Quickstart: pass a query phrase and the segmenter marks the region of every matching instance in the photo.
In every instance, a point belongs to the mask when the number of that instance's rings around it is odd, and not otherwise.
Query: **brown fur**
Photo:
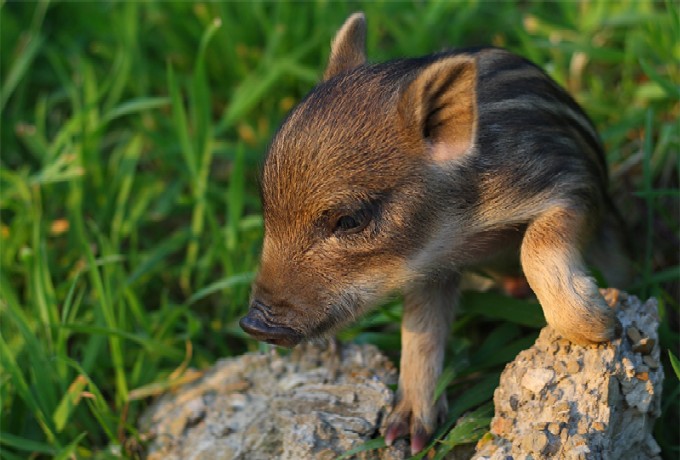
[[[343,26],[337,33],[331,45],[331,54],[327,68],[324,74],[324,80],[331,78],[345,70],[351,69],[362,65],[366,62],[365,49],[366,26],[363,13],[355,13],[349,17]]]
[[[258,339],[290,347],[302,340],[327,335],[353,320],[387,296],[400,291],[404,296],[401,372],[394,412],[390,415],[385,436],[388,443],[409,434],[414,453],[423,448],[445,409],[445,398],[433,404],[435,383],[439,377],[462,270],[479,267],[499,278],[518,275],[520,262],[529,283],[542,304],[548,323],[569,339],[582,342],[607,340],[614,335],[614,318],[586,270],[580,250],[593,238],[616,246],[607,191],[606,163],[593,126],[577,104],[541,70],[519,57],[499,49],[462,50],[368,66],[365,56],[365,22],[362,14],[353,14],[335,37],[324,79],[291,113],[272,141],[263,170],[262,185],[265,231],[260,271],[253,285],[250,313],[240,321],[243,328]]]
[[[593,279],[588,276],[580,252],[587,230],[586,215],[576,209],[568,209],[557,207],[540,216],[531,223],[525,234],[521,250],[521,260],[526,277],[541,303],[548,323],[559,332],[572,340],[583,343],[604,341],[614,337],[615,314],[604,302]]]
[[[476,106],[475,95],[476,77],[474,61],[470,58],[456,56],[438,62],[429,67],[415,79],[401,97],[399,111],[406,129],[413,126],[423,126],[424,133],[415,133],[428,140],[431,157],[437,162],[444,162],[458,158],[467,152],[474,143],[476,120]]]

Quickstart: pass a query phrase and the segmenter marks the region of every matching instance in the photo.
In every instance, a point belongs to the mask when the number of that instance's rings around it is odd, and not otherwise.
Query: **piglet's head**
[[[417,77],[395,73],[387,67],[365,65],[364,44],[365,26],[363,15],[356,14],[349,18],[334,40],[329,64],[322,82],[293,110],[272,141],[263,169],[262,192],[265,230],[260,270],[253,284],[249,313],[240,322],[241,327],[256,339],[283,346],[293,346],[304,339],[322,336],[354,320],[378,300],[420,276],[411,261],[424,246],[437,215],[436,201],[430,198],[436,187],[441,148],[437,151],[436,127],[426,107],[429,92],[441,99],[446,94],[435,85],[428,86]]]

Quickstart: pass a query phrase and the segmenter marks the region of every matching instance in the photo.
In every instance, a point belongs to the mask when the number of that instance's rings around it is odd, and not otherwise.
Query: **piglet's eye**
[[[353,234],[358,233],[365,229],[370,222],[372,216],[368,210],[363,209],[353,213],[339,216],[336,219],[333,231],[338,236]]]

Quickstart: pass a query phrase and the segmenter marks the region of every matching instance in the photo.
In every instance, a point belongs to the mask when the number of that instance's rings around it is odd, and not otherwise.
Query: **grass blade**
[[[57,431],[62,432],[69,420],[71,415],[80,402],[81,396],[84,389],[87,384],[87,380],[82,376],[78,375],[69,387],[53,414],[52,418]]]
[[[14,435],[8,432],[2,431],[0,434],[0,445],[2,445],[26,452],[37,453],[48,455],[54,455],[56,451],[53,447],[48,444],[17,436]]]
[[[669,350],[668,349],[668,353],[671,364],[677,379],[680,381],[680,360]]]
[[[18,55],[18,57],[11,67],[0,88],[0,113],[2,113],[7,102],[19,83],[25,76],[43,43],[43,38],[40,36],[32,36]]]
[[[536,328],[545,326],[546,323],[541,308],[539,304],[517,299],[491,292],[464,292],[460,302],[462,309],[465,313],[472,313],[495,319],[507,321],[517,324]]]

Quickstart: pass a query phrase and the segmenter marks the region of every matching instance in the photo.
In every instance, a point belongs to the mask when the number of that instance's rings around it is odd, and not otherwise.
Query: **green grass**
[[[219,358],[259,347],[239,330],[236,321],[246,309],[249,284],[257,264],[262,228],[257,176],[268,140],[290,107],[314,85],[324,67],[332,34],[352,10],[364,9],[369,20],[368,49],[371,60],[423,54],[454,45],[493,44],[505,46],[536,61],[573,93],[594,119],[606,143],[612,172],[612,188],[635,237],[639,281],[631,289],[636,295],[659,297],[662,316],[661,336],[666,372],[663,413],[655,432],[667,458],[678,458],[678,384],[668,356],[678,356],[678,303],[679,165],[680,23],[674,3],[637,0],[544,3],[475,1],[437,2],[189,3],[153,1],[142,2],[0,2],[1,78],[0,261],[0,455],[5,458],[137,457],[144,443],[134,425],[153,394],[180,381],[185,366],[206,367]],[[478,439],[488,422],[490,398],[502,366],[536,337],[536,305],[524,304],[508,319],[495,293],[468,296],[468,306],[457,318],[439,391],[447,391],[452,405],[449,426],[470,409],[465,423],[447,435],[437,451],[441,457],[449,446]],[[376,343],[395,358],[399,351],[399,303],[392,303],[342,333],[343,338]]]

